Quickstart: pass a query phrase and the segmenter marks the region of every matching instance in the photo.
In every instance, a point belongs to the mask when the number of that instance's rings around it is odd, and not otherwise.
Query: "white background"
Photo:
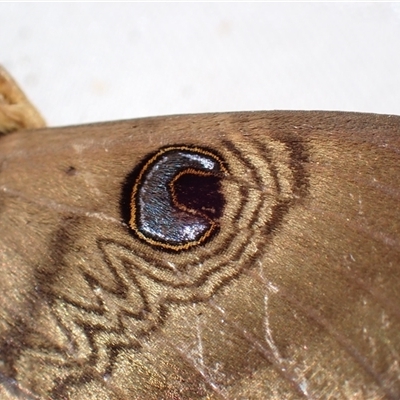
[[[149,3],[93,4],[63,3],[1,3],[0,8],[0,61],[18,81],[52,126],[159,115],[221,111],[295,109],[341,110],[400,114],[400,3],[282,3]]]

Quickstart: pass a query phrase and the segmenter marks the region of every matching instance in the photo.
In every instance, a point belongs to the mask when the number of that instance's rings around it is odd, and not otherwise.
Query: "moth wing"
[[[400,313],[398,303],[400,291],[400,242],[399,183],[400,117],[320,112],[272,112],[166,117],[75,127],[13,133],[0,139],[0,253],[3,276],[0,285],[1,390],[12,398],[96,398],[259,399],[336,398],[395,399],[399,397]],[[188,251],[173,253],[152,247],[135,236],[121,217],[122,188],[133,169],[160,148],[178,145],[206,148],[217,153],[226,163],[228,174],[224,179],[225,211],[222,215],[220,233],[212,240]]]

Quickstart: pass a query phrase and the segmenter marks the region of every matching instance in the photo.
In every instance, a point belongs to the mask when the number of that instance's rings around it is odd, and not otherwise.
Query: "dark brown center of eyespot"
[[[174,181],[173,189],[176,197],[176,203],[194,211],[199,215],[205,215],[212,219],[218,219],[222,216],[222,212],[224,207],[224,198],[221,189],[221,177],[213,175],[200,175],[193,173],[188,173],[182,175]]]
[[[222,216],[225,202],[221,182],[227,171],[221,158],[210,151],[205,149],[182,146],[163,148],[150,157],[135,170],[129,187],[125,189],[125,196],[130,191],[130,201],[121,205],[129,208],[129,213],[125,212],[125,216],[130,228],[134,234],[149,244],[165,250],[182,251],[203,243],[210,239],[219,230],[219,220]]]

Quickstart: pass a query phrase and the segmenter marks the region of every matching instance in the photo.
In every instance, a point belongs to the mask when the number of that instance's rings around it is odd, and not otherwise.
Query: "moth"
[[[400,116],[334,112],[287,112],[281,111],[169,116],[46,129],[42,118],[24,96],[9,96],[17,90],[10,77],[2,81],[0,161],[0,399],[108,400],[112,399],[400,399]],[[9,112],[22,103],[20,116]]]

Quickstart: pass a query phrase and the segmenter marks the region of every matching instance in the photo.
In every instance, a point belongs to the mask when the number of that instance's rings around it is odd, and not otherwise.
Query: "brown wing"
[[[400,117],[324,112],[259,112],[165,117],[13,133],[0,139],[0,358],[0,396],[12,399],[396,399],[400,398],[400,209]]]

